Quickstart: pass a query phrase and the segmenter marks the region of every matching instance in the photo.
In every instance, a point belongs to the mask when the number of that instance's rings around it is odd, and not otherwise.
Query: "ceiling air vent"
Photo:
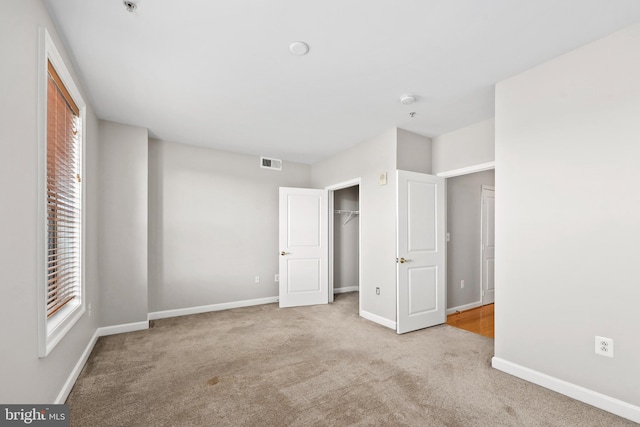
[[[279,170],[279,172],[282,168],[282,161],[278,159],[269,158],[265,157],[260,157],[260,166],[263,168],[275,170]]]

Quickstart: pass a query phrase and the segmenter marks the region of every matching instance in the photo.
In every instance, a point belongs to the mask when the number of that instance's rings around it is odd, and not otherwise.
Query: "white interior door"
[[[397,171],[397,330],[399,334],[440,324],[446,322],[445,229],[445,178],[406,171]]]
[[[328,190],[289,188],[281,187],[279,199],[279,242],[281,252],[279,258],[279,301],[280,307],[286,307],[321,304],[328,304]]]
[[[483,185],[482,190],[482,228],[481,245],[482,258],[481,262],[482,268],[482,305],[493,303],[495,299],[494,280],[495,248],[495,188]]]

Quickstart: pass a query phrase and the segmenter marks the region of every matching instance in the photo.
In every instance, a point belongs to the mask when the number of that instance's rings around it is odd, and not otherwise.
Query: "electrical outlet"
[[[279,274],[275,274],[274,279],[275,282],[279,282]]]
[[[260,278],[259,276],[255,276],[255,284],[259,284],[260,282]]]
[[[447,232],[446,235],[446,241],[449,242],[450,242],[451,239],[450,232]]]
[[[376,295],[380,295],[380,288],[378,287],[376,287]]]
[[[88,305],[88,317],[91,317],[92,313],[92,305],[90,302]]]
[[[614,358],[614,343],[613,339],[607,338],[605,337],[595,336],[595,353],[604,356]]]
[[[465,281],[463,280],[461,280],[460,285],[461,288],[464,288],[465,286]]]

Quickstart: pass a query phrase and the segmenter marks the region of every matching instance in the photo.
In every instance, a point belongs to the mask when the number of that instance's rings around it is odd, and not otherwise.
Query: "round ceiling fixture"
[[[300,56],[306,55],[309,51],[309,47],[306,43],[298,41],[294,41],[296,42],[291,43],[289,47],[291,53],[295,55]]]
[[[416,100],[415,96],[411,95],[403,95],[402,97],[401,95],[400,101],[401,103],[406,105],[414,103]]]

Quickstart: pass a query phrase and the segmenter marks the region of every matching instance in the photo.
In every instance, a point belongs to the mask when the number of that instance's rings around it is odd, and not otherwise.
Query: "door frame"
[[[492,162],[483,163],[461,168],[444,171],[436,173],[435,175],[446,178],[451,178],[459,176],[466,175],[489,170],[496,170],[496,165],[495,161],[490,161]],[[468,304],[464,306],[464,310],[470,309],[482,306],[482,297],[481,295],[479,301]],[[447,315],[454,313],[457,310],[453,309],[447,309]],[[482,293],[482,272],[480,272],[480,290]],[[448,260],[447,254],[445,254],[445,265],[448,270]],[[448,189],[445,184],[445,197],[449,198],[447,194]],[[444,215],[448,215],[448,205],[447,209]],[[448,224],[446,224],[447,229],[448,231]],[[447,285],[447,292],[448,290],[448,283]]]
[[[329,223],[328,229],[329,235],[329,242],[328,244],[329,252],[328,256],[329,276],[328,296],[330,304],[334,302],[334,229],[335,225],[334,214],[334,192],[343,189],[358,186],[359,190],[358,207],[360,218],[362,215],[361,190],[361,177],[360,177],[325,187],[329,192],[328,197],[329,213],[328,217]],[[361,260],[362,236],[361,221],[359,217],[358,226],[358,249],[359,253],[358,262],[358,287],[359,291],[358,312],[360,316],[362,304],[361,279],[362,275],[362,264]]]
[[[480,227],[480,245],[481,243],[480,254],[480,306],[487,305],[491,303],[484,304],[484,291],[483,282],[485,272],[484,269],[484,261],[483,257],[484,247],[483,240],[484,232],[483,234],[484,218],[484,191],[486,190],[495,191],[495,186],[492,186],[483,184],[481,187],[481,204]],[[495,284],[494,286],[494,296],[495,294]],[[495,231],[495,225],[494,227],[494,233]]]

